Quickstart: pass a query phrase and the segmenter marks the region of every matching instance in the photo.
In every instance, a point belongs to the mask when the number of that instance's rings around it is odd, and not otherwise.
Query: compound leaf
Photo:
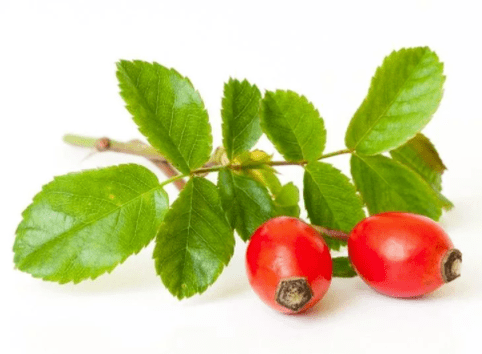
[[[261,116],[261,126],[268,137],[273,143],[279,152],[289,161],[315,160],[319,158],[323,152],[326,140],[326,132],[324,127],[324,123],[317,109],[306,98],[292,91],[286,91],[278,90],[274,92],[267,91],[262,101]]]
[[[198,177],[192,177],[180,193],[178,199],[173,203],[162,224],[156,239],[156,245],[153,256],[156,264],[156,269],[167,289],[175,296],[180,299],[186,298],[205,291],[215,281],[229,261],[234,251],[234,238],[232,230],[224,214],[216,186],[206,179]]]
[[[202,166],[209,159],[212,147],[211,129],[202,99],[189,80],[173,69],[168,69],[156,63],[149,63],[141,61],[128,61],[122,60],[117,65],[117,76],[121,90],[120,94],[127,103],[126,107],[132,115],[141,133],[145,135],[152,146],[157,149],[182,173],[188,173],[192,170]]]
[[[254,146],[262,134],[259,117],[261,94],[259,90],[255,85],[251,85],[247,80],[242,81],[231,79],[224,85],[224,97],[222,103],[222,120],[223,144],[226,150],[226,153],[229,160],[250,149]]]
[[[417,47],[404,49],[392,52],[377,70],[373,79],[367,96],[353,117],[346,132],[345,142],[347,147],[363,155],[375,155],[395,148],[403,144],[410,139],[428,123],[439,104],[442,97],[444,80],[443,67],[436,54],[427,47]]]
[[[88,278],[94,279],[103,273],[110,271],[129,256],[138,252],[154,238],[168,208],[168,196],[160,186],[156,176],[147,169],[138,165],[128,164],[102,169],[90,170],[57,177],[43,188],[41,192],[35,196],[33,202],[23,213],[23,220],[18,227],[14,247],[16,267],[39,278],[64,283],[72,281],[77,283]]]

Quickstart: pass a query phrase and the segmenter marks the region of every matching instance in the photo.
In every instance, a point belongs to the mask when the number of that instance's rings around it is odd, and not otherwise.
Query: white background
[[[44,1],[0,0],[0,116],[1,126],[0,221],[0,353],[8,353],[267,353],[477,353],[482,323],[482,243],[480,138],[482,128],[481,91],[480,14],[476,1],[225,1]],[[328,132],[327,152],[343,148],[344,130],[366,93],[372,74],[385,55],[404,46],[431,46],[445,63],[446,83],[443,101],[425,132],[432,139],[449,169],[444,176],[444,191],[457,207],[442,217],[441,224],[464,255],[463,276],[423,299],[401,300],[384,297],[369,289],[360,279],[334,279],[326,296],[310,313],[294,316],[280,315],[264,305],[249,288],[244,269],[245,244],[238,240],[234,258],[216,283],[203,294],[178,303],[164,288],[155,273],[151,257],[152,245],[107,275],[75,286],[43,282],[13,269],[12,252],[15,230],[22,212],[36,192],[55,175],[129,161],[155,168],[141,158],[104,153],[88,157],[89,151],[64,145],[60,137],[66,132],[125,140],[141,137],[119,97],[114,66],[119,58],[155,61],[188,75],[203,97],[210,114],[215,144],[220,145],[220,100],[224,83],[230,76],[249,79],[263,89],[291,89],[307,96],[319,109]],[[295,180],[300,186],[301,169],[292,167],[281,170],[283,181]],[[334,164],[348,173],[347,156],[332,159]],[[263,138],[259,146],[271,152],[275,150]],[[168,187],[172,201],[177,193]]]

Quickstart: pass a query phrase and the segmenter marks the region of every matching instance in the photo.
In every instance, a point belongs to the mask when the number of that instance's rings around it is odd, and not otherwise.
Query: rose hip
[[[349,258],[359,276],[369,285],[379,292],[389,296],[406,298],[420,296],[431,292],[460,276],[460,267],[462,260],[461,252],[454,247],[449,237],[437,223],[424,216],[414,214],[398,212],[388,212],[369,217],[357,224],[351,232],[348,239],[348,246]]]
[[[278,217],[269,220],[257,229],[251,238],[246,252],[246,264],[248,279],[253,289],[264,302],[280,312],[288,314],[302,312],[312,307],[322,298],[328,289],[331,282],[332,272],[332,263],[328,247],[315,229],[298,219],[290,217]]]

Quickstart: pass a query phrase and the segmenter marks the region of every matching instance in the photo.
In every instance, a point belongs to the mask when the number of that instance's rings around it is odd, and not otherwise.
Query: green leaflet
[[[265,187],[258,182],[248,177],[239,175],[225,169],[219,172],[218,186],[220,191],[221,198],[224,209],[232,226],[238,233],[241,238],[245,241],[249,240],[254,231],[263,223],[276,215],[275,209],[271,197]]]
[[[337,277],[348,278],[357,276],[357,274],[351,265],[350,260],[346,257],[334,257],[333,259],[332,257],[333,273],[333,277]]]
[[[186,298],[205,291],[209,285],[213,284],[229,261],[234,251],[234,236],[222,209],[216,186],[204,178],[192,177],[180,193],[178,199],[173,203],[164,220],[156,239],[156,245],[153,256],[155,260],[157,273],[161,276],[162,282],[173,295],[180,299]]]
[[[292,182],[282,186],[276,174],[276,170],[269,165],[259,166],[262,163],[268,163],[272,160],[272,156],[263,151],[257,150],[248,152],[244,152],[233,160],[234,164],[239,164],[246,168],[232,171],[234,174],[248,177],[258,182],[268,189],[273,200],[274,206],[274,211],[275,215],[284,215],[298,217],[300,213],[299,202],[299,192],[297,187]],[[258,166],[255,168],[248,168],[248,167]]]
[[[43,188],[23,214],[23,219],[18,228],[14,248],[15,255],[14,260],[17,268],[41,279],[64,283],[72,281],[77,283],[88,278],[94,279],[103,273],[110,271],[129,256],[138,252],[154,238],[168,208],[168,196],[160,186],[155,175],[144,167],[131,164],[102,169],[85,171],[57,177]]]
[[[212,147],[211,129],[203,102],[199,94],[193,87],[191,82],[173,69],[168,69],[156,63],[149,63],[141,61],[122,61],[117,64],[117,76],[121,91],[121,95],[127,104],[127,108],[132,115],[141,133],[145,135],[152,146],[159,150],[179,171],[186,174],[192,170],[201,167],[209,159]]]
[[[421,176],[436,190],[441,191],[441,177],[446,168],[439,156],[435,148],[428,138],[419,133],[413,138],[395,150],[389,151],[393,159],[411,168]]]
[[[301,96],[292,91],[286,91],[278,90],[274,92],[267,91],[262,101],[261,118],[261,126],[268,137],[273,143],[279,152],[289,161],[315,160],[319,158],[323,152],[326,140],[326,133],[323,121],[315,107],[303,96]]]
[[[440,192],[436,191],[436,193],[438,197],[440,205],[443,209],[447,211],[451,210],[454,206],[454,204],[448,199],[443,195]]]
[[[224,97],[222,103],[222,121],[223,143],[226,150],[227,156],[230,160],[242,153],[251,149],[262,135],[259,118],[259,114],[261,94],[258,88],[245,80],[241,82],[239,80],[231,79],[224,85]]]
[[[442,188],[442,175],[446,168],[434,146],[427,137],[419,133],[405,144],[394,150],[390,151],[390,153],[393,159],[405,165],[413,170],[417,173],[437,192],[441,205],[445,209],[450,210],[454,205],[440,193]]]
[[[299,191],[297,187],[291,182],[281,187],[279,192],[275,196],[274,202],[276,213],[276,215],[280,216],[282,215],[295,217],[299,217],[300,213],[299,200]]]
[[[252,178],[260,183],[268,189],[273,196],[274,196],[281,192],[282,187],[281,183],[276,175],[276,171],[268,166],[264,168],[250,169],[243,170],[241,174]]]
[[[363,157],[352,155],[351,162],[351,172],[356,186],[363,198],[371,215],[388,211],[400,211],[416,213],[427,216],[437,221],[441,214],[441,208],[439,200],[435,191],[415,172],[409,168],[391,159],[381,155],[370,157]]]
[[[367,96],[353,117],[346,132],[345,142],[347,147],[354,150],[359,154],[368,155],[375,155],[395,148],[401,145],[411,138],[427,124],[436,110],[442,97],[444,80],[443,67],[436,54],[426,47],[418,47],[399,50],[391,53],[377,70],[373,79]]]
[[[346,176],[329,164],[318,162],[312,162],[307,165],[305,169],[304,180],[304,194],[305,206],[310,220],[313,224],[322,226],[326,228],[340,230],[346,232],[350,232],[355,225],[365,217],[361,200],[357,194],[355,188]],[[331,249],[338,250],[345,242],[327,237],[325,237],[327,243]]]
[[[245,168],[233,171],[236,173],[247,176],[259,182],[263,185],[268,188],[272,195],[277,195],[281,190],[282,186],[276,175],[276,170],[272,167],[267,165],[261,166],[258,165],[268,163],[272,161],[272,156],[261,150],[254,150],[249,152],[245,152],[241,154],[233,160],[234,163],[239,164],[245,167],[250,167],[257,166],[257,168]]]

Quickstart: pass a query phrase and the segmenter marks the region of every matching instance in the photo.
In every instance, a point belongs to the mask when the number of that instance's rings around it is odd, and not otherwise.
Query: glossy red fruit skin
[[[332,263],[329,248],[315,229],[298,219],[290,217],[277,217],[267,221],[257,229],[251,238],[246,253],[246,268],[249,281],[253,289],[263,301],[277,311],[288,314],[303,312],[315,305],[324,295],[327,291],[331,282],[332,272]],[[312,297],[301,309],[294,311],[280,304],[276,301],[278,286],[283,279],[304,278],[311,288]]]
[[[445,283],[441,271],[443,259],[449,250],[453,249],[453,245],[449,237],[437,223],[427,217],[410,213],[394,212],[388,212],[366,218],[354,227],[349,236],[348,243],[349,258],[357,273],[366,283],[379,292],[388,296],[404,298],[417,297],[432,292]]]

